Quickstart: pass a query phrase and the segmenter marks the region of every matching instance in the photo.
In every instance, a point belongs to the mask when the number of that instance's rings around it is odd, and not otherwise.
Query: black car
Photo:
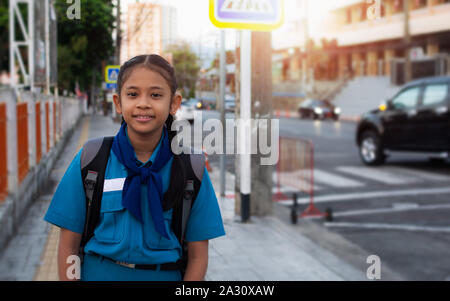
[[[395,96],[377,109],[364,114],[361,118],[356,130],[356,140],[362,161],[368,165],[378,165],[383,163],[387,156],[385,151],[413,151],[439,154],[441,158],[447,158],[450,151],[450,77],[439,77],[435,78],[427,78],[411,82],[402,87]]]
[[[333,106],[329,101],[323,100],[311,99],[307,99],[302,102],[298,108],[299,116],[301,119],[306,118],[320,119],[331,118],[335,120],[339,119],[340,112],[340,108]]]

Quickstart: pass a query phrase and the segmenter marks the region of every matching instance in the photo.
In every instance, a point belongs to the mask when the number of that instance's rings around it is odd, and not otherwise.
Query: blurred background
[[[335,271],[347,266],[361,273],[357,279],[366,279],[367,255],[376,254],[382,261],[381,280],[450,280],[450,45],[450,0],[285,0],[281,5],[284,18],[282,25],[271,32],[252,31],[251,117],[279,121],[279,152],[278,163],[272,166],[260,166],[261,155],[252,156],[250,208],[242,207],[240,185],[240,156],[208,153],[208,168],[219,198],[227,230],[254,233],[244,239],[257,239],[256,249],[247,248],[250,255],[263,254],[265,236],[250,226],[270,227],[271,223],[257,224],[260,218],[277,218],[279,231],[308,239],[313,244],[301,254],[302,246],[292,244],[296,236],[284,240],[288,264],[311,264],[311,270],[285,273],[283,269],[258,274],[258,263],[253,262],[244,272],[227,269],[226,262],[211,265],[210,279],[264,280],[263,275],[272,274],[271,280],[314,280],[355,279]],[[85,0],[0,0],[0,280],[56,280],[56,230],[42,220],[56,185],[79,147],[89,138],[116,134],[121,118],[113,110],[112,96],[116,92],[115,73],[120,65],[136,55],[154,53],[162,55],[175,67],[183,102],[176,118],[196,123],[216,118],[236,119],[240,117],[241,30],[216,28],[210,20],[211,4],[258,14],[262,2],[276,5],[279,1]],[[229,240],[218,240],[210,255],[220,263],[222,249],[237,253]],[[314,254],[317,249],[327,253],[320,265],[299,261],[298,256]],[[226,136],[225,145],[233,143],[235,138]],[[244,244],[237,235],[235,244]],[[195,119],[201,111],[202,120]]]

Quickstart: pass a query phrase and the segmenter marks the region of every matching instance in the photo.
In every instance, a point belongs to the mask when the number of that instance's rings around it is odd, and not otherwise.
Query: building
[[[177,37],[177,20],[176,16],[177,12],[174,7],[145,2],[143,3],[134,3],[128,4],[126,11],[123,15],[122,24],[122,31],[123,33],[121,51],[121,65],[127,60],[137,55],[153,53],[163,55],[166,47],[176,41]]]
[[[393,61],[404,58],[406,49],[405,38],[405,17],[403,5],[403,0],[334,0],[331,9],[331,15],[326,38],[330,40],[336,39],[337,49],[334,50],[338,61],[336,65],[338,69],[337,73],[339,78],[343,78],[347,72],[355,76],[392,76]],[[436,57],[438,55],[450,55],[450,0],[409,0],[409,29],[411,42],[410,46],[412,60]]]

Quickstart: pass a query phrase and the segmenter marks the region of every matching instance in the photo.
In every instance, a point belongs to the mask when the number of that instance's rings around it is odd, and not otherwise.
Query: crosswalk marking
[[[426,181],[431,182],[450,182],[450,175],[441,174],[395,166],[379,167],[351,166],[338,166],[332,172],[319,169],[314,169],[314,191],[321,191],[326,190],[326,187],[337,188],[359,188],[369,186],[368,180],[382,183],[390,186],[419,183]],[[311,180],[307,174],[307,180],[300,169],[299,171],[281,172],[273,172],[273,179],[274,186],[279,185],[283,187],[289,187],[290,191],[298,190],[303,191],[309,191],[310,183]],[[356,180],[350,177],[358,177]]]
[[[351,179],[338,175],[318,169],[314,169],[314,181],[317,182],[340,188],[347,187],[359,187],[364,186],[364,184],[360,182]]]
[[[336,170],[353,175],[359,177],[368,179],[390,185],[398,185],[415,183],[419,181],[418,177],[413,177],[403,174],[396,174],[392,171],[379,168],[368,167],[360,166],[341,166],[336,168]]]
[[[302,174],[302,170],[297,170],[299,171],[273,173],[273,182],[276,186],[279,183],[281,186],[294,188],[293,190],[309,191],[310,187],[311,180],[305,178],[305,174]],[[323,188],[315,184],[314,187],[314,191],[318,191]]]
[[[417,170],[413,170],[409,168],[395,167],[389,167],[389,170],[391,170],[398,173],[403,173],[408,175],[412,177],[417,177],[424,180],[435,181],[450,181],[450,174],[446,175],[438,174],[426,171]]]

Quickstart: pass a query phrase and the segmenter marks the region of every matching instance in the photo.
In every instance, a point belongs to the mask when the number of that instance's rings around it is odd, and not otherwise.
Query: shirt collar
[[[138,166],[144,166],[150,163],[151,161],[152,165],[158,153],[162,143],[165,133],[164,129],[163,131],[159,141],[151,156],[148,161],[144,163],[140,161],[137,157],[135,152],[133,152],[134,157]],[[129,141],[128,132],[128,126],[125,132],[126,132],[126,136],[130,145],[132,145],[130,139]]]

